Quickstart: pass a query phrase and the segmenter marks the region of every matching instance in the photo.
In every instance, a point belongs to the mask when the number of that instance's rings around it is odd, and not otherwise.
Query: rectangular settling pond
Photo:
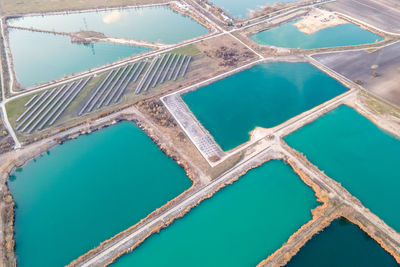
[[[39,84],[64,77],[66,75],[77,73],[113,62],[142,53],[150,51],[150,48],[103,42],[98,42],[94,44],[85,45],[76,43],[71,43],[70,37],[62,35],[57,35],[46,33],[15,29],[9,29],[9,35],[10,45],[12,53],[15,73],[18,81],[22,86],[27,88]]]
[[[305,126],[299,130],[285,138],[288,144],[300,152],[304,153],[307,158],[320,169],[324,171],[328,176],[337,181],[345,188],[356,197],[368,208],[400,233],[400,214],[399,210],[400,196],[399,192],[400,184],[400,141],[394,137],[381,130],[367,119],[348,106],[341,106],[335,110],[323,116],[313,123]]]
[[[312,190],[304,184],[289,166],[280,161],[273,161],[250,171],[233,184],[228,186],[215,194],[212,198],[201,203],[182,218],[178,220],[158,234],[153,235],[130,254],[124,256],[112,266],[118,267],[139,266],[209,266],[254,266],[276,250],[300,227],[311,219],[311,209],[316,207],[317,203]]]
[[[286,266],[291,267],[352,267],[356,266],[371,267],[381,266],[382,267],[398,266],[394,258],[388,253],[376,242],[365,233],[357,226],[342,218],[333,221],[329,227],[312,238],[291,260]]]
[[[347,91],[345,87],[337,81],[308,63],[297,63],[276,62],[261,64],[182,96],[184,100],[197,118],[211,134],[223,150],[229,150],[249,140],[249,134],[256,126],[267,128],[274,127],[299,114],[323,103]]]
[[[251,39],[257,43],[263,45],[273,46],[287,48],[310,49],[329,47],[335,47],[357,45],[372,43],[384,40],[384,38],[360,27],[354,24],[350,23],[335,26],[323,29],[311,34],[302,33],[294,24],[299,20],[294,20],[275,28],[259,32],[251,36]]]
[[[7,20],[8,25],[13,26],[68,33],[83,31],[91,31],[102,33],[107,37],[148,41],[169,44],[173,44],[209,33],[209,30],[190,17],[174,11],[164,6],[157,7],[133,8],[95,12],[76,13],[59,15],[31,16],[11,19]],[[17,78],[22,87],[27,87],[61,78],[65,75],[77,73],[141,53],[151,50],[148,48],[119,44],[100,42],[89,45],[71,43],[69,36],[48,34],[40,32],[31,32],[24,30],[10,29],[9,40]]]
[[[66,32],[93,31],[103,33],[108,37],[150,41],[171,44],[176,43],[203,35],[209,33],[208,29],[200,24],[190,17],[177,12],[166,6],[159,6],[155,7],[133,8],[126,8],[115,10],[110,10],[95,12],[89,12],[39,16],[31,16],[12,19],[7,20],[8,25],[29,28],[61,32]]]
[[[249,16],[251,10],[260,10],[260,7],[267,5],[273,5],[279,3],[290,3],[295,2],[300,0],[249,0],[245,1],[241,0],[211,0],[210,2],[225,10],[228,14],[234,18],[239,19],[243,19]]]
[[[128,228],[191,186],[191,182],[180,167],[174,161],[163,154],[147,135],[132,123],[124,122],[119,124],[58,146],[19,169],[10,176],[9,187],[16,203],[16,218],[15,225],[18,266],[41,267],[63,266],[95,247],[101,242]]]

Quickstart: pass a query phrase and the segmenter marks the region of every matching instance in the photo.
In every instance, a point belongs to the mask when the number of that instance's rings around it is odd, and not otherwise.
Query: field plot
[[[400,42],[391,45],[377,50],[366,51],[362,50],[358,51],[339,52],[318,54],[312,56],[314,59],[351,80],[362,85],[365,89],[400,107],[400,89],[399,85],[400,79]]]
[[[97,7],[99,8],[104,7],[122,6],[131,5],[140,5],[156,3],[165,3],[169,1],[165,0],[115,0],[111,1],[105,0],[84,0],[86,1],[78,0],[34,0],[36,1],[28,0],[1,0],[1,10],[3,14],[20,14],[34,12],[42,12],[60,10],[81,9],[85,9]]]
[[[383,0],[378,1],[370,0],[341,0],[325,5],[325,7],[331,10],[339,12],[372,25],[382,30],[399,34],[400,32],[400,6],[399,1],[395,0]]]

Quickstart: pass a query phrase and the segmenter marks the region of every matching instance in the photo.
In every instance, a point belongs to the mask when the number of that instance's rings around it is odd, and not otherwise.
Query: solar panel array
[[[30,133],[36,130],[40,130],[47,126],[53,125],[61,116],[65,110],[69,107],[71,103],[85,87],[92,77],[81,79],[59,87],[47,90],[39,94],[34,95],[25,105],[26,109],[16,120],[17,123],[16,130],[23,132]]]
[[[79,116],[108,105],[119,102],[121,98],[126,92],[129,84],[138,82],[135,90],[135,94],[139,94],[144,91],[170,80],[176,81],[180,77],[184,77],[191,61],[191,57],[185,55],[168,53],[153,58],[150,62],[144,60],[110,70],[100,84],[91,90],[88,97],[83,104],[78,113]],[[25,110],[16,120],[17,124],[16,129],[21,132],[31,133],[52,125],[56,122],[84,88],[92,77],[81,79],[62,86],[44,91],[34,95],[24,104]]]

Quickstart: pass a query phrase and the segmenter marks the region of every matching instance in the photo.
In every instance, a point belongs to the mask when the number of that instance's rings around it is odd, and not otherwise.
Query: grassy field
[[[73,10],[95,8],[108,7],[130,5],[136,5],[156,3],[162,3],[169,2],[166,0],[0,0],[1,6],[1,11],[3,15],[21,14],[25,13],[36,12],[41,12],[61,10]]]
[[[194,56],[202,54],[201,52],[195,45],[191,44],[186,46],[172,50],[170,53],[183,54],[189,56]]]
[[[389,115],[400,119],[400,108],[396,106],[389,103],[383,102],[382,100],[378,99],[374,96],[373,95],[366,92],[361,92],[361,96],[362,96],[365,103],[368,107],[368,108],[377,113],[383,115]]]

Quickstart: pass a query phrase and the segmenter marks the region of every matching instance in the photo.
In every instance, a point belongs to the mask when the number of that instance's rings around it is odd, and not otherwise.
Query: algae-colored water
[[[210,1],[219,7],[224,9],[227,13],[235,18],[246,18],[249,14],[250,10],[259,10],[261,6],[272,5],[279,3],[289,3],[299,1],[297,0],[249,0],[245,1],[241,0],[212,0]]]
[[[77,13],[61,15],[34,16],[7,20],[9,25],[22,27],[33,28],[63,32],[94,31],[104,33],[107,37],[124,38],[157,42],[162,42],[168,44],[172,44],[206,34],[210,31],[209,30],[188,16],[180,14],[167,7],[163,6],[159,7],[131,8],[94,12]]]
[[[356,197],[368,208],[382,219],[389,225],[400,232],[400,214],[399,210],[400,196],[399,192],[400,184],[400,140],[381,130],[367,119],[348,106],[340,106],[340,107],[318,119],[313,123],[304,127],[285,138],[288,144],[304,154],[315,165],[333,179],[339,182]]]
[[[339,219],[332,222],[332,224],[326,229],[312,238],[291,260],[286,266],[291,267],[352,267],[356,266],[373,267],[398,266],[394,258],[383,249],[370,237],[356,226],[344,219]]]
[[[229,150],[249,140],[249,132],[257,126],[268,128],[273,127],[348,90],[343,85],[308,63],[296,63],[276,62],[261,64],[185,95],[182,97],[191,110],[210,133],[223,150]]]
[[[200,266],[241,266],[254,266],[277,249],[302,225],[311,219],[310,210],[316,206],[315,198],[311,189],[305,185],[289,166],[279,161],[273,161],[251,171],[232,185],[228,186],[215,194],[211,199],[205,200],[183,217],[159,233],[152,236],[130,254],[124,256],[113,265],[117,267],[134,266]]]
[[[18,82],[25,87],[30,87],[34,85],[60,78],[70,74],[77,73],[96,67],[144,52],[150,51],[149,48],[100,42],[89,45],[71,43],[70,38],[67,36],[13,29],[9,29],[9,37],[11,50],[14,64],[14,68]]]
[[[142,131],[129,121],[111,127],[86,136],[82,136],[50,150],[49,154],[45,154],[30,162],[21,169],[14,172],[10,177],[9,187],[16,203],[15,231],[16,235],[16,252],[19,266],[40,267],[53,266],[63,266],[95,247],[105,240],[133,225],[153,211],[178,195],[190,186],[191,182],[180,167],[172,160],[163,154]]]
[[[384,38],[380,36],[351,23],[339,25],[323,29],[311,34],[307,34],[299,31],[297,27],[293,25],[299,20],[294,20],[275,28],[257,33],[251,36],[252,40],[260,44],[288,48],[310,49],[319,48],[358,45],[382,41]]]

